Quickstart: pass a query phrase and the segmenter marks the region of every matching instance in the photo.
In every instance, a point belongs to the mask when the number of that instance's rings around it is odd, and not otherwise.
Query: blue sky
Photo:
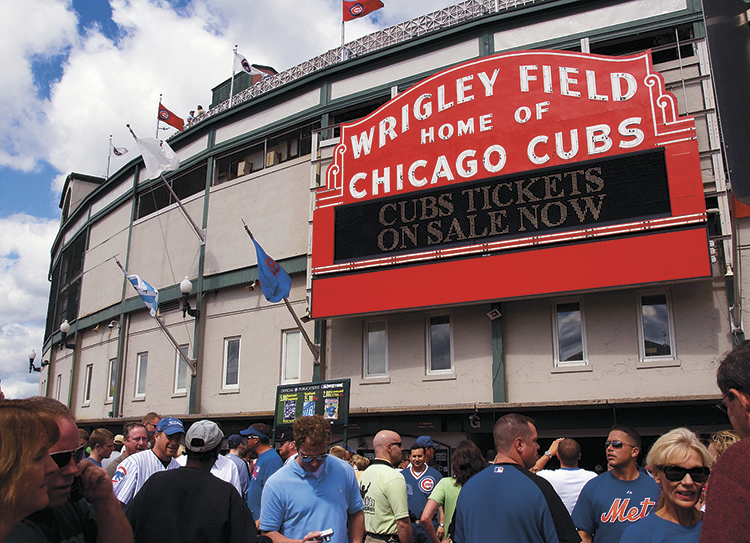
[[[28,353],[34,348],[40,363],[49,289],[47,278],[51,245],[59,225],[59,200],[64,179],[70,171],[103,177],[106,173],[109,135],[117,146],[131,149],[124,158],[112,158],[112,172],[134,158],[136,147],[124,124],[131,123],[137,133],[153,134],[160,93],[166,107],[183,117],[200,102],[205,106],[211,102],[210,89],[231,75],[233,45],[253,63],[269,65],[281,71],[340,45],[341,0],[89,0],[27,0],[6,3],[0,25],[0,58],[4,59],[0,98],[4,111],[0,121],[0,223],[4,234],[0,239],[0,386],[8,397],[26,397],[37,393],[39,374],[28,374]],[[450,0],[385,0],[386,7],[361,20],[346,23],[346,41],[456,3]]]

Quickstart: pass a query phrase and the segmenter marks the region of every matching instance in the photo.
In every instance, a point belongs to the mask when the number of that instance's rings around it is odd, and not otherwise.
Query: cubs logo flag
[[[251,239],[255,245],[258,268],[258,273],[262,291],[265,297],[269,302],[276,303],[289,296],[291,287],[291,279],[287,272],[273,259],[267,255],[263,249],[251,235]]]
[[[360,18],[385,6],[381,0],[343,0],[343,21],[345,22]]]
[[[114,260],[126,276],[128,280],[133,286],[144,303],[149,310],[152,317],[156,317],[158,308],[158,302],[159,294],[157,290],[137,275],[132,275],[128,273],[118,260]]]
[[[160,103],[158,113],[158,119],[181,131],[183,130],[184,126],[184,120],[176,115],[166,108]]]
[[[236,52],[235,51],[234,70],[236,72],[243,71],[251,75],[259,75],[266,76],[269,74],[262,72],[251,65],[244,56]]]

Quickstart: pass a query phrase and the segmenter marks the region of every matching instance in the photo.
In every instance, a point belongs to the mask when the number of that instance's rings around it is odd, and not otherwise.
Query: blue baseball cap
[[[425,436],[420,436],[416,439],[415,444],[416,446],[421,447],[435,447],[435,445],[433,441],[430,436],[424,435]]]
[[[155,429],[155,432],[162,432],[168,435],[173,435],[177,433],[185,433],[185,430],[182,421],[176,418],[172,417],[165,417],[160,420]]]
[[[255,436],[261,438],[270,438],[270,429],[267,424],[263,423],[254,423],[245,430],[240,431],[240,434],[246,436]]]

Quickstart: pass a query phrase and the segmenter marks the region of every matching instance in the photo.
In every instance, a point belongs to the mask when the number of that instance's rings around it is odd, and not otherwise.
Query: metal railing
[[[351,59],[446,28],[470,20],[482,17],[496,12],[522,8],[527,5],[541,3],[547,0],[467,0],[451,6],[381,30],[347,43],[343,47],[338,47],[275,75],[268,77],[233,96],[231,100],[227,99],[213,107],[205,114],[190,125],[194,126],[213,116],[307,75],[340,63],[345,62],[344,58]]]

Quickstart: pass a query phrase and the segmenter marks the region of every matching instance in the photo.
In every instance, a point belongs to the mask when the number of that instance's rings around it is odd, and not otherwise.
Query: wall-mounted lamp
[[[34,361],[36,357],[36,353],[34,349],[28,354],[29,362],[29,373],[36,372],[41,372],[42,368],[49,365],[49,361],[45,360],[42,361],[39,367],[34,366]]]
[[[61,337],[60,350],[66,349],[75,349],[75,344],[67,344],[66,339],[67,335],[70,330],[70,325],[66,319],[61,323],[60,327]]]
[[[119,325],[118,321],[112,320],[108,325],[108,327],[110,330],[118,326],[120,326]]]
[[[310,322],[312,320],[310,308],[308,306],[304,315],[300,317],[300,321],[304,323]]]
[[[191,317],[198,318],[199,314],[199,309],[192,309],[188,301],[188,298],[191,292],[192,288],[192,284],[187,275],[180,284],[180,290],[182,294],[182,301],[183,319],[188,313]]]
[[[246,290],[249,292],[253,291],[257,285],[257,280],[253,280],[252,282],[245,286]]]

